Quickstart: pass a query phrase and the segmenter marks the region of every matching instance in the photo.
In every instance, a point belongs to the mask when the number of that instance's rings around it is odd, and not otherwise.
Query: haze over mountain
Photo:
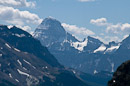
[[[73,36],[69,33],[65,31],[65,30],[59,21],[53,18],[47,18],[43,20],[43,21],[36,29],[34,33],[34,37],[38,39],[42,44],[42,45],[47,47],[52,54],[57,58],[60,63],[68,67],[71,67],[82,71],[88,73],[94,74],[99,72],[104,71],[114,72],[119,65],[123,62],[130,59],[129,53],[129,44],[127,43],[129,42],[130,38],[129,37],[125,39],[121,42],[120,43],[116,43],[113,41],[108,44],[105,44],[99,40],[95,38],[89,36],[82,41],[80,41]],[[123,52],[125,52],[125,56],[124,54]],[[127,42],[124,41],[129,41]],[[117,60],[118,58],[118,62]]]

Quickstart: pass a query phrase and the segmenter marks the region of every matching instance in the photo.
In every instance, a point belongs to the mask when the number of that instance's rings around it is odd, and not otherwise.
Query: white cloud
[[[118,36],[102,36],[104,37],[98,36],[93,36],[93,37],[98,39],[106,44],[107,44],[112,41],[119,42],[121,42],[122,38],[121,40]]]
[[[92,2],[96,0],[94,0],[78,0],[81,2]]]
[[[110,32],[111,33],[118,34],[121,30],[121,25],[119,24],[114,24],[116,25],[110,24],[112,25],[107,26],[106,32],[109,33]]]
[[[15,26],[23,30],[29,32],[32,36],[34,32],[30,26],[23,26],[17,25]]]
[[[27,0],[0,0],[0,5],[8,6],[19,7],[35,7],[35,3],[30,1],[30,2],[25,1]]]
[[[130,24],[128,23],[124,23],[126,24],[122,24],[121,28],[122,32],[124,30],[130,30]]]
[[[117,36],[105,36],[104,38],[107,42],[109,39],[109,42],[113,41],[117,42],[121,42],[121,39]]]
[[[98,36],[93,36],[93,38],[99,39],[101,41],[105,43],[107,43],[102,37]]]
[[[42,20],[42,19],[39,18],[39,16],[33,13],[31,13],[28,11],[20,11],[19,9],[15,9],[12,7],[0,6],[0,19],[5,21],[11,24],[20,25],[24,25],[26,23],[36,24],[40,24]]]
[[[107,20],[106,18],[100,18],[98,19],[94,20],[96,19],[92,19],[91,18],[90,23],[94,24],[98,26],[104,26],[108,25]]]
[[[88,29],[84,27],[79,27],[75,25],[71,25],[64,23],[62,23],[63,28],[64,27],[66,31],[74,35],[75,36],[80,39],[88,36],[89,35],[95,35],[95,33]]]
[[[22,29],[25,31],[31,31],[31,27],[27,26],[23,26],[17,25],[15,26]]]
[[[0,19],[1,21],[9,24],[14,25],[28,32],[32,33],[33,30],[35,26],[36,26],[42,22],[42,20],[38,15],[25,10],[26,11],[22,11],[17,8],[22,7],[35,7],[36,2],[35,1],[23,0],[0,0]],[[33,29],[31,28],[33,25]],[[28,25],[29,23],[29,27]]]
[[[125,24],[120,23],[114,24],[108,22],[106,18],[100,18],[98,19],[92,19],[91,18],[90,23],[98,26],[105,26],[106,27],[106,31],[107,33],[111,33],[118,34],[119,33],[130,32],[130,24],[128,23],[123,23]]]
[[[114,24],[116,25],[112,24],[108,26],[107,27],[106,32],[108,33],[110,33],[108,32],[117,34],[121,33],[123,34],[124,33],[129,33],[130,31],[130,24],[126,23],[125,24],[117,23],[119,24]]]

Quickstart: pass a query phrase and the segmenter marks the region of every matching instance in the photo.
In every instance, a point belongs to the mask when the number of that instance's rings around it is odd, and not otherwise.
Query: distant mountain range
[[[109,44],[105,44],[99,40],[95,38],[89,36],[82,41],[80,41],[73,36],[69,33],[65,31],[65,30],[59,21],[55,19],[51,18],[47,18],[43,20],[43,21],[36,29],[33,36],[28,33],[29,32],[24,31],[21,29],[14,26],[10,27],[6,25],[0,25],[0,80],[0,86],[55,86],[106,86],[107,82],[111,78],[113,73],[121,63],[125,62],[125,61],[130,59],[130,36],[129,36],[121,42],[120,43],[110,42]]]
[[[119,43],[111,42],[109,44],[105,44],[99,40],[95,38],[89,36],[82,41],[80,41],[73,36],[64,29],[64,28],[58,20],[51,18],[47,18],[43,20],[43,21],[36,29],[34,33],[34,38],[39,39],[42,44],[42,45],[47,47],[50,52],[55,56],[60,63],[67,67],[69,67],[85,72],[85,73],[96,74],[103,71],[114,72],[121,63],[125,61],[130,59],[130,36]]]
[[[47,48],[41,45],[40,41],[37,40],[33,38],[30,34],[26,32],[21,29],[14,26],[10,28],[8,26],[4,25],[0,25],[0,86],[88,86],[82,79],[76,76],[74,71],[71,70],[66,68],[58,63],[58,62],[52,54],[51,55]]]

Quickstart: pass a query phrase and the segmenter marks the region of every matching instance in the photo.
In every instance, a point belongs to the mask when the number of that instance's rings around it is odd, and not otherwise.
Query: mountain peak
[[[95,38],[90,36],[87,37],[89,41],[90,40],[97,39]]]
[[[102,43],[100,40],[90,36],[86,37],[88,38],[88,42],[91,42],[100,43],[98,42]]]
[[[109,46],[114,46],[120,44],[118,43],[117,43],[114,41],[110,42],[109,41]]]
[[[45,18],[42,23],[38,26],[34,33],[34,37],[39,39],[42,38],[44,42],[43,41],[44,45],[45,47],[46,45],[46,47],[52,44],[54,43],[52,42],[60,42],[64,40],[67,36],[65,35],[67,35],[65,30],[59,21],[53,18],[52,18],[48,17],[50,18]]]
[[[61,25],[61,23],[57,20],[55,18],[49,17],[47,18],[45,18],[42,22],[41,24],[44,24],[42,25],[47,24],[53,24],[53,23]]]
[[[14,28],[21,29],[13,25],[3,25],[1,24],[0,26],[1,30],[5,29],[3,30],[7,29],[11,29]]]
[[[7,25],[0,25],[0,30],[3,30],[8,29]]]
[[[84,37],[83,42],[87,40],[87,38],[85,38]]]
[[[48,19],[56,20],[54,17],[50,16],[48,16]]]
[[[58,31],[63,30],[63,28],[60,22],[57,20],[51,17],[47,17],[49,18],[45,18],[42,22],[37,28],[37,29],[44,30],[53,30],[54,31],[58,30],[60,30]],[[61,30],[61,28],[62,28],[62,29]]]
[[[102,45],[103,43],[99,40],[93,37],[89,36],[87,37],[88,41],[87,45],[88,46],[84,47],[84,50],[90,53],[91,52],[92,52]]]

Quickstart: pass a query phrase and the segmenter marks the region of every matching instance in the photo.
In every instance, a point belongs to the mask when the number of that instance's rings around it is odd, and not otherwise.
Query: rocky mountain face
[[[36,30],[34,34],[34,37],[41,41],[42,45],[47,47],[51,53],[55,56],[57,56],[56,59],[57,57],[60,62],[61,63],[66,64],[66,60],[68,61],[67,65],[68,64],[72,61],[69,61],[73,59],[69,58],[71,59],[65,57],[67,54],[66,55],[67,52],[68,53],[69,56],[71,52],[71,51],[77,53],[78,53],[78,50],[74,48],[75,47],[70,47],[70,45],[72,46],[72,42],[77,42],[78,40],[70,34],[65,31],[63,27],[62,27],[60,22],[55,19],[50,18],[46,18],[44,21],[44,22],[41,23]],[[64,52],[66,52],[66,53],[65,53]],[[65,58],[62,58],[63,57]]]
[[[47,18],[43,20],[43,21],[36,29],[34,33],[34,38],[39,39],[42,44],[42,45],[47,47],[50,52],[56,57],[59,62],[67,67],[76,68],[74,69],[80,70],[84,72],[94,74],[103,71],[114,72],[119,65],[124,61],[129,59],[130,57],[126,57],[126,58],[122,60],[122,58],[123,57],[118,56],[118,53],[122,54],[120,51],[122,46],[126,43],[122,42],[120,43],[110,42],[109,44],[105,44],[99,40],[95,38],[89,36],[82,41],[80,41],[73,36],[69,33],[65,31],[65,30],[59,21],[55,19],[51,18]],[[118,58],[119,62],[116,60]],[[128,52],[127,55],[129,56]],[[125,52],[124,50],[123,52]],[[128,49],[128,46],[127,47]]]
[[[100,40],[93,38],[89,36],[86,38],[88,39],[87,44],[88,45],[84,47],[84,51],[87,53],[92,53],[101,52],[97,50],[102,44],[103,46],[103,42],[100,41]]]
[[[117,70],[114,74],[112,80],[108,82],[108,86],[130,86],[130,60],[124,63],[120,66],[119,66]]]
[[[0,86],[89,86],[76,76],[74,72],[69,69],[64,68],[62,65],[60,65],[53,55],[50,54],[46,47],[43,47],[39,41],[35,39],[28,33],[14,26],[14,27],[9,28],[5,25],[0,25]]]

